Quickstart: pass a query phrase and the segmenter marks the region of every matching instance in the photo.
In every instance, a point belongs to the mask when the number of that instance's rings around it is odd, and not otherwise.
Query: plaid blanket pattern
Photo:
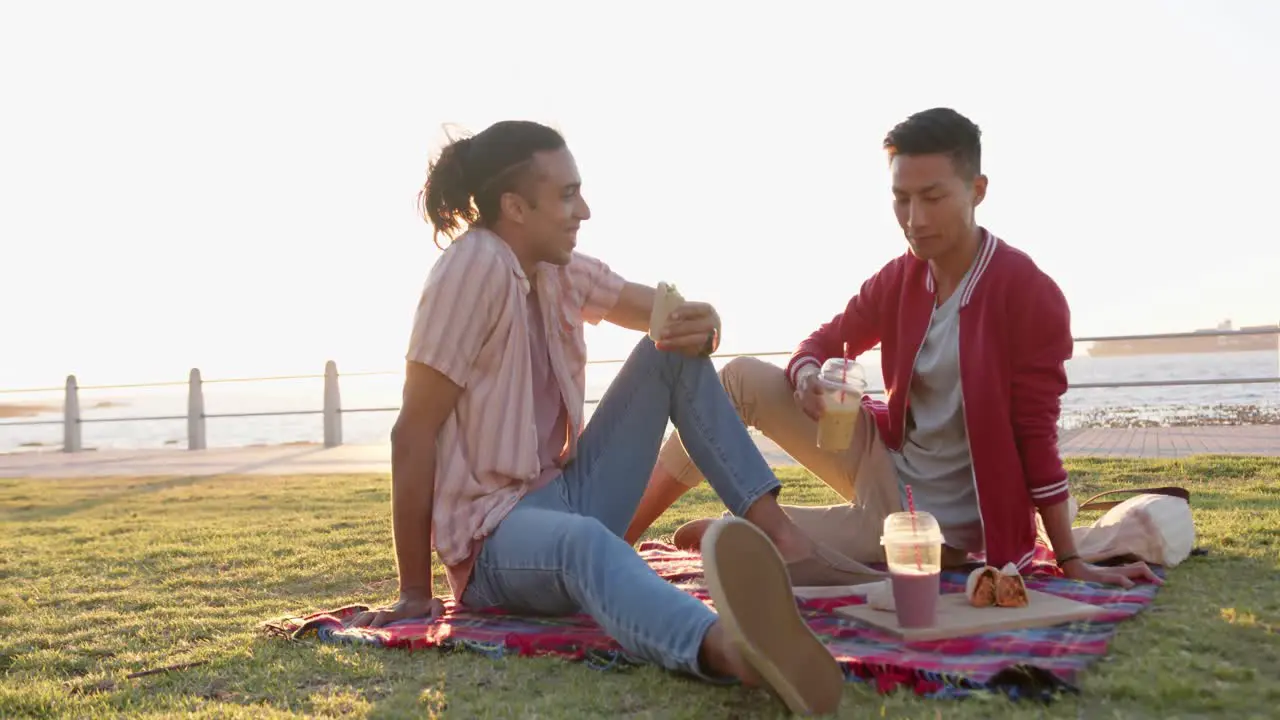
[[[1104,654],[1120,622],[1137,614],[1152,602],[1158,587],[1142,583],[1131,589],[1090,585],[1064,579],[1043,547],[1026,579],[1028,587],[1102,607],[1107,611],[1094,620],[1068,623],[1052,627],[999,632],[927,642],[905,642],[880,630],[833,613],[835,607],[863,602],[859,597],[798,600],[800,613],[842,666],[848,680],[871,682],[884,694],[902,687],[927,697],[961,697],[977,692],[1000,692],[1011,697],[1047,700],[1060,691],[1074,692],[1077,675]],[[262,626],[268,634],[295,639],[314,638],[322,642],[363,644],[402,649],[463,649],[492,657],[554,655],[582,662],[602,670],[639,664],[585,615],[549,618],[510,615],[497,611],[460,610],[450,601],[445,616],[434,623],[408,621],[377,629],[346,629],[343,621],[368,608],[358,605],[269,621]],[[640,546],[640,552],[660,576],[713,606],[703,585],[700,556],[651,541]],[[943,592],[963,592],[965,572],[947,570],[942,577]]]

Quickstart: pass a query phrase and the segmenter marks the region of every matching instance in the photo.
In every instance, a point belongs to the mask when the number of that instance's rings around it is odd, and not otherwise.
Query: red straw
[[[841,381],[842,385],[840,393],[840,401],[843,406],[845,399],[845,388],[847,385],[847,376],[849,360],[849,349],[848,342],[843,343],[843,356],[844,362],[842,366],[842,372]]]
[[[911,486],[907,483],[905,490],[907,500],[908,510],[910,514],[913,536],[918,533],[916,522],[916,515]],[[918,543],[914,545],[917,564],[917,568],[922,570],[922,560]]]

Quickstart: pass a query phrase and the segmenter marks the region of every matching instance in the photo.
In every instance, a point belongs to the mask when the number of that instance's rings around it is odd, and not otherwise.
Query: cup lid
[[[926,511],[917,510],[914,514],[914,526],[913,522],[913,513],[905,511],[889,514],[884,520],[881,544],[918,542],[927,544],[942,543],[944,539],[939,525],[935,517]]]
[[[864,391],[867,386],[867,382],[864,371],[861,365],[854,361],[843,358],[831,358],[824,363],[819,374],[819,378],[823,385],[835,389],[845,388],[849,390]]]

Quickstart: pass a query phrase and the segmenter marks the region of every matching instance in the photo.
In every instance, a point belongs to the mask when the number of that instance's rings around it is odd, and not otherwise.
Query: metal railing
[[[75,375],[68,376],[64,387],[0,389],[0,395],[64,392],[63,413],[60,419],[0,421],[0,427],[62,424],[63,428],[62,452],[78,452],[83,450],[81,428],[86,423],[187,421],[187,448],[193,450],[206,449],[206,419],[322,415],[324,447],[335,447],[343,444],[342,416],[351,413],[397,412],[400,406],[342,408],[337,365],[331,360],[326,363],[324,373],[211,379],[204,380],[198,368],[192,369],[187,380],[107,385],[79,385]],[[203,387],[207,384],[218,384],[323,379],[323,405],[321,409],[213,413],[205,412]],[[187,414],[181,415],[135,416],[84,418],[80,413],[79,392],[87,390],[110,390],[184,386],[188,388]],[[1280,376],[1261,377],[1197,378],[1080,383],[1070,384],[1068,390],[1111,388],[1227,385],[1280,384]],[[1075,338],[1075,342],[1119,342],[1264,335],[1279,336],[1280,327],[1136,335],[1085,337]],[[729,353],[714,355],[712,360],[728,360],[739,357],[789,357],[793,351],[770,351],[757,353]],[[399,375],[403,371],[361,371],[344,374],[344,378]],[[587,361],[589,366],[625,363],[624,358]],[[868,394],[882,394],[883,390],[870,390]],[[597,404],[599,399],[588,399],[587,404]],[[1280,352],[1280,336],[1275,348]]]

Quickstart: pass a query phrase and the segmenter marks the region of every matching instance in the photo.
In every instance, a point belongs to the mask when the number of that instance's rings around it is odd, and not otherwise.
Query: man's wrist
[[[819,368],[816,364],[808,363],[797,369],[795,376],[795,388],[798,390],[803,390],[810,379],[817,376],[820,372]]]
[[[1073,564],[1083,565],[1084,561],[1078,554],[1073,552],[1064,554],[1063,556],[1056,559],[1056,562],[1059,568],[1066,570]]]

